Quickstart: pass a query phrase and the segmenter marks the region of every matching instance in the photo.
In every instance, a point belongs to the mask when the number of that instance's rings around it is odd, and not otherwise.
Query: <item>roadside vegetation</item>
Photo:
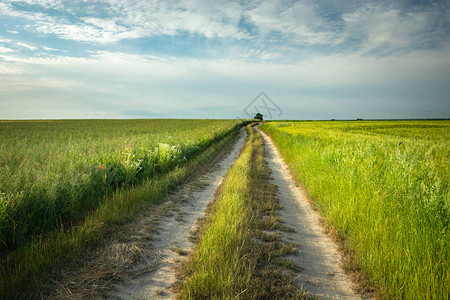
[[[140,211],[159,201],[167,192],[184,180],[236,135],[241,122],[234,120],[221,121],[217,120],[95,120],[81,121],[0,122],[2,139],[11,141],[11,145],[2,144],[0,150],[2,159],[0,169],[5,171],[0,176],[0,187],[3,193],[0,202],[0,233],[2,245],[0,272],[0,299],[38,297],[41,286],[51,277],[52,270],[61,265],[72,263],[81,257],[85,250],[100,243],[103,235],[111,231],[115,224],[127,222]]]
[[[368,276],[380,298],[413,299],[448,299],[450,292],[450,191],[449,187],[450,143],[450,121],[366,121],[362,122],[348,121],[344,122],[267,122],[261,128],[269,134],[289,165],[294,176],[306,189],[330,226],[334,228],[340,238],[345,249],[351,252],[355,268],[359,268]]]
[[[135,185],[150,177],[168,172],[176,166],[196,156],[235,126],[237,122],[232,120],[77,120],[73,121],[0,121],[0,158],[0,250],[6,252],[26,245],[34,237],[63,226],[67,227],[82,220],[86,214],[97,207],[105,195],[110,194],[117,189]]]
[[[268,183],[270,172],[264,161],[264,151],[262,138],[248,125],[249,136],[243,151],[235,163],[228,172],[225,179],[204,223],[199,231],[199,243],[182,268],[181,273],[182,280],[179,286],[181,299],[249,299],[302,298],[306,297],[304,293],[297,289],[293,283],[294,278],[292,270],[297,270],[297,266],[283,256],[296,252],[297,246],[280,242],[279,235],[279,230],[287,230],[280,222],[278,214],[279,206],[276,196],[276,187]]]

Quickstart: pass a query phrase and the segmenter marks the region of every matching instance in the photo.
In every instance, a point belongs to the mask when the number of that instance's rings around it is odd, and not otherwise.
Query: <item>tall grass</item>
[[[372,279],[381,298],[428,299],[448,299],[450,292],[450,232],[449,228],[450,210],[449,170],[450,148],[450,121],[404,121],[399,122],[268,122],[261,128],[270,135],[286,160],[297,180],[303,184],[327,220],[344,239],[346,247],[354,251],[355,263]]]
[[[39,293],[43,285],[47,285],[52,276],[53,270],[65,265],[73,263],[82,258],[83,254],[91,247],[99,245],[103,237],[109,233],[115,225],[131,220],[140,210],[145,209],[161,200],[162,196],[193,173],[196,169],[206,163],[231,140],[237,132],[237,128],[230,131],[219,140],[212,144],[200,154],[184,163],[176,166],[170,171],[144,179],[142,183],[133,187],[121,187],[109,194],[105,195],[97,208],[88,213],[80,224],[69,229],[52,232],[46,237],[35,240],[33,244],[10,253],[1,261],[0,270],[0,299],[20,299],[39,298]]]
[[[183,270],[186,276],[180,296],[183,299],[259,299],[302,298],[302,294],[293,284],[293,275],[287,270],[280,268],[277,264],[289,264],[288,260],[282,259],[285,254],[295,252],[295,247],[288,250],[286,245],[276,242],[278,236],[267,233],[263,233],[257,228],[262,227],[267,230],[276,228],[278,224],[278,207],[274,187],[268,183],[269,169],[264,163],[262,138],[248,126],[249,138],[242,153],[227,174],[221,190],[201,231],[201,239],[194,252],[189,258]],[[266,244],[257,241],[255,237],[271,237],[271,243]]]
[[[249,259],[244,259],[246,255],[251,255],[252,242],[250,235],[251,210],[249,206],[250,196],[247,188],[250,184],[250,163],[253,149],[250,145],[252,141],[251,138],[245,149],[230,171],[222,189],[227,193],[217,200],[221,204],[214,207],[214,217],[209,218],[209,223],[203,230],[200,244],[196,251],[195,258],[191,260],[189,268],[191,274],[188,278],[183,297],[190,298],[221,297],[232,298],[244,291],[254,272],[256,261]]]
[[[141,183],[148,178],[170,171],[176,166],[196,156],[213,143],[228,133],[240,121],[232,120],[73,120],[69,121],[0,121],[0,249],[3,253],[8,252],[28,244],[32,238],[53,230],[79,223],[87,214],[98,206],[105,195],[113,193],[117,188],[129,187]]]

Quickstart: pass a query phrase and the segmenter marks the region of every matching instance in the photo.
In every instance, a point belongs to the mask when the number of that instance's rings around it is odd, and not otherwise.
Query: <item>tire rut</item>
[[[155,267],[151,272],[120,284],[116,284],[114,294],[110,294],[108,298],[119,299],[172,299],[177,296],[170,290],[172,286],[176,281],[174,269],[179,262],[180,258],[191,252],[194,245],[189,239],[190,232],[196,228],[196,220],[201,219],[205,214],[204,212],[208,204],[213,200],[215,192],[222,182],[227,172],[239,155],[247,136],[245,128],[241,128],[240,135],[237,141],[235,142],[230,151],[220,162],[213,166],[209,166],[209,171],[205,174],[184,185],[181,189],[177,191],[175,197],[177,200],[172,211],[173,213],[163,217],[159,221],[159,225],[155,238],[150,241],[154,253],[156,258]]]
[[[354,290],[352,282],[344,273],[341,267],[341,258],[336,245],[323,231],[318,213],[313,209],[306,193],[301,187],[297,186],[279,152],[268,135],[256,128],[255,128],[263,137],[267,163],[272,170],[271,183],[278,186],[278,197],[283,208],[279,212],[286,226],[293,228],[296,232],[287,232],[282,234],[283,239],[287,242],[299,243],[298,253],[290,258],[303,269],[298,273],[296,282],[299,288],[306,290],[313,298],[328,299],[362,299]]]

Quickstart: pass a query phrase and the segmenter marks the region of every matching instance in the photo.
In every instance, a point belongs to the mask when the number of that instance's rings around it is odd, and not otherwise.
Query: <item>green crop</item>
[[[27,244],[33,238],[62,227],[66,228],[83,220],[87,213],[97,207],[106,194],[110,194],[118,188],[126,188],[140,183],[145,179],[164,173],[194,157],[227,133],[240,122],[236,120],[66,120],[62,121],[0,121],[0,250],[10,251]]]
[[[427,299],[447,299],[450,292],[450,232],[449,228],[450,206],[449,172],[450,146],[450,121],[367,121],[359,122],[349,121],[344,122],[273,122],[264,124],[263,130],[269,133],[289,165],[295,178],[303,184],[328,222],[344,240],[344,245],[354,252],[355,265],[361,268],[372,280],[382,298]]]

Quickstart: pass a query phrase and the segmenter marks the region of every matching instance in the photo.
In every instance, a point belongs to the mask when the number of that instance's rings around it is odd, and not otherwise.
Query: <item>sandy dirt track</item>
[[[278,150],[273,143],[270,137],[258,129],[254,128],[263,136],[267,162],[272,171],[271,178],[272,183],[278,186],[278,197],[283,208],[280,212],[280,215],[286,225],[294,229],[296,232],[283,233],[283,238],[289,242],[294,242],[299,244],[299,249],[297,255],[289,257],[298,265],[303,269],[298,274],[296,282],[298,286],[308,291],[311,296],[322,299],[361,299],[353,290],[352,283],[340,267],[340,256],[335,245],[327,235],[323,233],[323,229],[319,223],[320,218],[318,213],[312,208],[306,192],[301,187],[297,186]]]
[[[167,197],[161,205],[156,206],[141,218],[125,226],[118,228],[119,239],[115,239],[81,270],[67,276],[57,283],[56,293],[51,294],[51,299],[96,299],[101,298],[116,299],[173,299],[177,296],[170,290],[175,282],[175,268],[184,257],[191,252],[194,245],[189,239],[190,234],[196,227],[196,221],[204,217],[206,207],[213,199],[227,172],[237,158],[244,144],[247,135],[245,128],[241,128],[238,138],[232,141],[216,158],[216,162],[203,167],[196,175]],[[289,257],[297,265],[302,268],[297,274],[296,284],[316,299],[362,299],[353,289],[353,284],[340,267],[341,259],[336,246],[327,235],[323,233],[319,214],[313,209],[306,193],[301,187],[297,186],[278,150],[274,145],[270,137],[254,127],[263,137],[267,164],[271,169],[271,183],[278,186],[278,197],[281,205],[280,216],[287,227],[293,228],[296,232],[282,232],[282,238],[285,242],[299,244],[298,253]],[[117,284],[116,272],[123,281]],[[105,258],[114,264],[106,263]],[[112,291],[109,282],[114,286]]]
[[[185,184],[175,195],[178,199],[175,209],[177,216],[173,215],[166,216],[159,220],[159,229],[154,240],[150,241],[156,255],[155,267],[153,271],[129,281],[116,286],[116,291],[109,296],[114,299],[172,299],[176,296],[171,292],[170,288],[175,282],[175,274],[174,269],[181,254],[185,255],[191,251],[193,245],[188,239],[190,231],[194,229],[196,225],[196,220],[204,216],[204,212],[207,206],[214,198],[215,192],[223,180],[226,173],[238,156],[244,144],[246,136],[246,131],[244,127],[241,130],[239,138],[234,144],[228,154],[219,162],[213,166],[209,166],[209,172]]]

